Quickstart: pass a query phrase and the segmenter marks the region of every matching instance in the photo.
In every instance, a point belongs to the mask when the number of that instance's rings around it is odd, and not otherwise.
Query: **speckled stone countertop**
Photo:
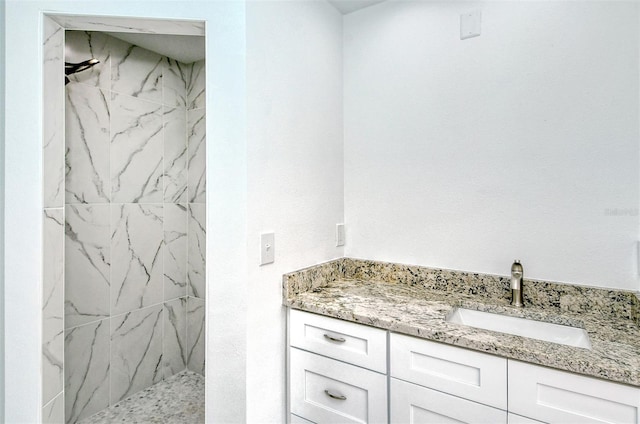
[[[636,293],[524,279],[525,308],[509,307],[510,291],[508,277],[344,258],[284,275],[283,280],[283,304],[292,308],[324,315],[514,359],[640,387],[640,301]],[[468,308],[584,328],[590,337],[592,349],[573,347],[451,323],[444,319],[458,306]]]

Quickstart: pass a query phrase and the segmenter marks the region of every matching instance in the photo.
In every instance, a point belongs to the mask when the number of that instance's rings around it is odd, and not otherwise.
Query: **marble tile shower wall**
[[[88,71],[71,76],[65,91],[64,181],[56,185],[63,192],[64,205],[51,211],[45,210],[45,233],[55,234],[46,245],[61,246],[56,238],[64,237],[64,251],[55,251],[45,265],[64,282],[64,316],[56,315],[56,336],[44,341],[46,358],[51,356],[51,378],[45,376],[45,404],[64,388],[64,408],[67,423],[74,423],[184,369],[204,373],[205,223],[205,163],[204,62],[184,64],[100,33],[67,31],[64,39],[66,60],[75,63],[95,56],[101,63]],[[60,291],[45,291],[45,295],[56,299],[62,295]]]
[[[43,76],[43,105],[60,105],[56,108],[49,108],[43,115],[43,207],[42,226],[43,258],[42,271],[43,279],[42,320],[42,420],[44,424],[64,422],[64,260],[63,256],[64,246],[64,110],[61,106],[64,102],[64,93],[62,81],[64,80],[63,55],[64,43],[64,29],[46,16],[43,21]]]

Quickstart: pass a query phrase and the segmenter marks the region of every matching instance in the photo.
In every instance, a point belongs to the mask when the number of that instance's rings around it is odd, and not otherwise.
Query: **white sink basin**
[[[462,324],[467,326],[511,334],[545,341],[582,348],[591,349],[591,344],[588,335],[584,329],[522,318],[514,317],[462,308],[456,308],[445,320],[452,323]]]

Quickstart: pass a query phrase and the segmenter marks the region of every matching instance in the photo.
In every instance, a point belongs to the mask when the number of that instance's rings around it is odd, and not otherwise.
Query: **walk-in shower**
[[[189,421],[204,419],[205,221],[205,146],[204,59],[186,63],[97,31],[64,31],[53,22],[47,22],[45,38],[45,66],[61,79],[45,76],[45,107],[62,108],[63,116],[53,114],[49,130],[45,128],[45,151],[62,142],[56,163],[45,164],[45,186],[61,172],[63,176],[49,193],[51,207],[45,202],[44,220],[45,270],[43,333],[43,421],[64,409],[64,423],[141,419],[121,413],[150,413],[144,403],[168,405],[167,414],[179,414],[181,398],[172,392],[173,385],[192,394],[182,402],[194,414],[186,416]],[[46,51],[58,49],[64,45],[64,60]],[[125,400],[126,410],[107,408]],[[136,394],[137,403],[126,399]]]

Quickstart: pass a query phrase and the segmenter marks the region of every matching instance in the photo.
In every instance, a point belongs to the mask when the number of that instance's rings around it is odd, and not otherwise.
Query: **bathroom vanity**
[[[524,289],[525,309],[509,307],[509,280],[504,277],[350,259],[340,259],[284,276],[284,302],[289,308],[288,332],[289,404],[291,422],[439,423],[444,422],[493,423],[637,423],[640,404],[640,332],[638,328],[639,301],[634,293],[525,280]],[[589,337],[589,347],[578,347],[478,328],[447,320],[459,308],[494,313],[501,315],[583,329]]]

